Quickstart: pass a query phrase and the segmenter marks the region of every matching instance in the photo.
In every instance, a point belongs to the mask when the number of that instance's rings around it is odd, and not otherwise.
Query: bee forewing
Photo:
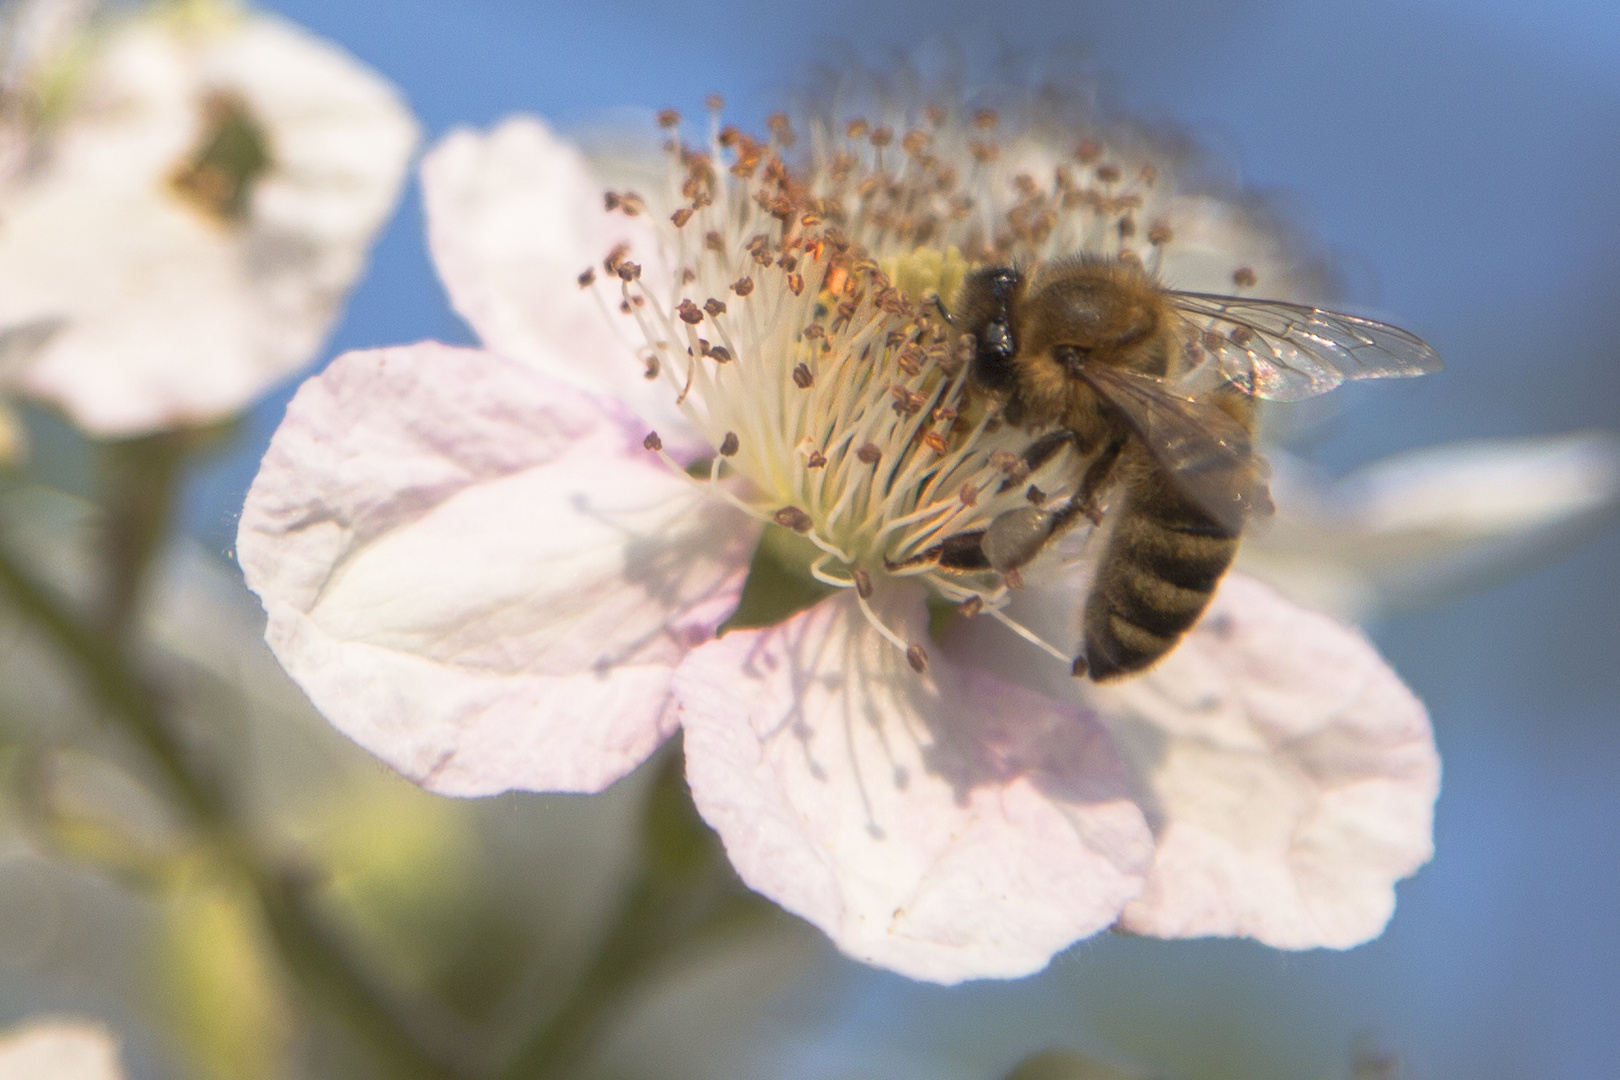
[[[1176,484],[1221,526],[1238,533],[1250,512],[1264,512],[1269,500],[1262,475],[1263,461],[1252,453],[1250,433],[1240,422],[1211,402],[1180,395],[1161,379],[1096,364],[1081,375],[1098,395],[1114,406]]]
[[[1412,377],[1441,370],[1442,365],[1437,353],[1420,338],[1400,328],[1374,320],[1288,302],[1171,291],[1171,300],[1188,322],[1188,351],[1212,353],[1221,371],[1245,392],[1270,400],[1293,401],[1325,393],[1350,380]]]

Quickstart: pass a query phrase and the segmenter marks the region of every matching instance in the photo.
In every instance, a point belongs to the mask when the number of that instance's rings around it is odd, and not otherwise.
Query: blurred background
[[[826,0],[817,6],[608,0],[579,4],[485,0],[281,0],[263,5],[338,43],[401,87],[433,140],[455,125],[487,126],[512,111],[534,111],[575,132],[670,105],[694,114],[711,91],[725,95],[729,120],[757,128],[813,64],[854,56],[875,65],[931,42],[1094,78],[1108,102],[1138,117],[1183,128],[1333,251],[1348,300],[1424,335],[1448,362],[1441,376],[1351,393],[1298,434],[1292,449],[1335,474],[1405,449],[1454,440],[1620,427],[1620,6],[1593,2],[1242,0],[1016,0],[918,5],[892,0]],[[768,915],[734,946],[675,963],[619,1005],[592,1070],[619,1075],[995,1079],[1048,1046],[1071,1046],[1145,1076],[1270,1080],[1385,1075],[1373,1047],[1400,1055],[1400,1076],[1465,1080],[1616,1077],[1620,1064],[1620,533],[1599,530],[1518,577],[1464,598],[1381,620],[1369,632],[1431,709],[1446,769],[1432,864],[1400,886],[1398,914],[1381,939],[1346,953],[1287,954],[1239,942],[1162,943],[1104,938],[1080,944],[1033,979],[940,990],[858,966],[782,915]],[[178,525],[196,544],[167,618],[174,636],[200,610],[237,637],[176,646],[194,669],[251,687],[251,720],[240,733],[270,814],[327,860],[366,942],[399,983],[447,996],[466,1024],[515,1029],[600,923],[599,903],[627,874],[645,775],[598,799],[510,796],[470,805],[422,797],[323,728],[263,653],[249,656],[256,609],[229,560],[238,509],[294,383],[286,384],[187,468]],[[124,1034],[132,1076],[273,1076],[271,1046],[294,1075],[366,1075],[340,1044],[291,1021],[228,889],[191,888],[183,905],[129,903],[121,886],[15,852],[0,871],[0,1025],[44,1011],[101,1017]],[[425,338],[471,343],[429,265],[414,180],[324,353]],[[33,479],[87,495],[90,450],[64,426],[35,415]],[[240,1016],[204,1016],[200,1000]]]

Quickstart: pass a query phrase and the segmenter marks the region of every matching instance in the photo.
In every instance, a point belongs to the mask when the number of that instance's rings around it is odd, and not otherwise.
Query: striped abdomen
[[[1201,615],[1236,554],[1241,533],[1215,522],[1158,469],[1125,486],[1123,503],[1102,556],[1084,614],[1085,658],[1090,676],[1099,682],[1141,671],[1168,653]]]

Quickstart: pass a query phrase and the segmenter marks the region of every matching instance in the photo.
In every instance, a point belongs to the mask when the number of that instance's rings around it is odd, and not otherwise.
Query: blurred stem
[[[641,856],[633,885],[619,913],[587,967],[560,1006],[536,1027],[497,1076],[495,1080],[536,1080],[571,1075],[615,1006],[675,953],[708,933],[732,928],[769,909],[736,882],[718,842],[697,814],[687,789],[679,735],[651,763],[657,770],[644,813]]]
[[[99,445],[101,500],[106,515],[101,535],[104,555],[100,623],[109,638],[123,640],[134,620],[150,565],[165,536],[173,511],[177,480],[188,450],[205,437],[202,433],[183,431],[162,433]]]
[[[230,807],[219,786],[190,760],[170,729],[155,696],[134,673],[115,637],[87,627],[0,545],[0,594],[8,594],[20,612],[32,620],[85,675],[96,698],[117,717],[156,767],[180,808],[188,815],[204,846],[248,882],[285,966],[310,998],[337,1014],[371,1050],[378,1062],[402,1080],[457,1080],[457,1073],[435,1060],[395,1018],[383,997],[346,958],[343,950],[310,909],[298,884],[270,868],[236,824]],[[135,538],[146,526],[113,526]]]

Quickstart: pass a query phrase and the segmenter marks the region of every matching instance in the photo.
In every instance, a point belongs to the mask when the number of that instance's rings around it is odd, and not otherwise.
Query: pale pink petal
[[[1090,707],[1113,736],[1159,844],[1154,870],[1141,897],[1127,906],[1121,928],[1163,937],[1246,936],[1282,948],[1348,947],[1378,935],[1394,910],[1394,883],[1416,871],[1432,854],[1432,813],[1439,786],[1439,760],[1425,709],[1361,635],[1329,617],[1302,609],[1253,579],[1229,573],[1205,618],[1171,654],[1143,675],[1102,686],[1072,678],[1065,666],[983,617],[958,622],[946,639],[950,653],[1052,697]],[[1020,593],[1011,614],[1066,652],[1078,649],[1078,613],[1088,585],[1086,574]]]
[[[640,446],[640,427],[613,405],[571,390],[512,360],[430,344],[345,355],[299,391],[269,449],[243,513],[237,556],[269,615],[267,639],[285,667],[334,725],[407,776],[437,791],[465,796],[510,789],[597,791],[633,768],[665,737],[668,691],[673,667],[733,609],[757,531],[747,518],[705,498]]]
[[[843,594],[768,630],[731,633],[694,651],[677,674],[675,690],[693,798],[747,884],[825,931],[849,955],[911,976],[943,983],[1037,971],[1064,946],[1108,926],[1137,890],[1151,854],[1151,839],[1106,735],[1083,711],[1013,687],[987,674],[956,670],[939,654],[923,676],[862,617],[851,595]],[[894,587],[881,613],[909,641],[928,639],[921,594]]]
[[[1276,515],[1257,523],[1245,540],[1242,556],[1244,568],[1309,606],[1357,620],[1435,602],[1468,590],[1483,588],[1554,557],[1614,522],[1620,499],[1620,437],[1605,431],[1584,431],[1557,436],[1475,441],[1422,448],[1379,461],[1333,483],[1320,482],[1304,465],[1273,455]]]
[[[630,244],[631,260],[646,265],[646,280],[661,280],[654,234],[645,215],[633,218],[604,210],[604,187],[581,152],[535,117],[510,117],[488,135],[460,128],[444,138],[423,158],[422,180],[429,241],[435,264],[453,305],[491,349],[528,362],[547,374],[587,391],[619,397],[672,444],[693,438],[664,381],[649,381],[631,343],[645,340],[634,321],[616,312],[618,292],[601,264],[616,244]],[[592,289],[581,289],[579,274],[590,268],[605,282]]]
[[[154,15],[130,19],[102,44],[39,172],[5,194],[5,228],[0,231],[0,324],[61,319],[62,326],[17,379],[27,393],[56,404],[95,435],[123,436],[175,425],[213,422],[236,411],[313,359],[361,269],[372,238],[395,204],[417,136],[416,124],[394,89],[341,51],[276,18],[232,15],[186,31],[173,20]],[[204,137],[203,104],[214,92],[237,96],[264,130],[273,163],[255,189],[246,220],[223,222],[177,195],[171,181]]]
[[[1300,609],[1260,583],[1232,574],[1200,625],[1160,664],[1141,677],[1087,691],[1139,781],[1139,794],[1158,841],[1153,872],[1142,895],[1126,907],[1121,928],[1158,937],[1244,936],[1281,948],[1349,947],[1379,935],[1394,911],[1394,883],[1412,873],[1432,856],[1432,815],[1441,769],[1424,707],[1361,636],[1328,617]]]

